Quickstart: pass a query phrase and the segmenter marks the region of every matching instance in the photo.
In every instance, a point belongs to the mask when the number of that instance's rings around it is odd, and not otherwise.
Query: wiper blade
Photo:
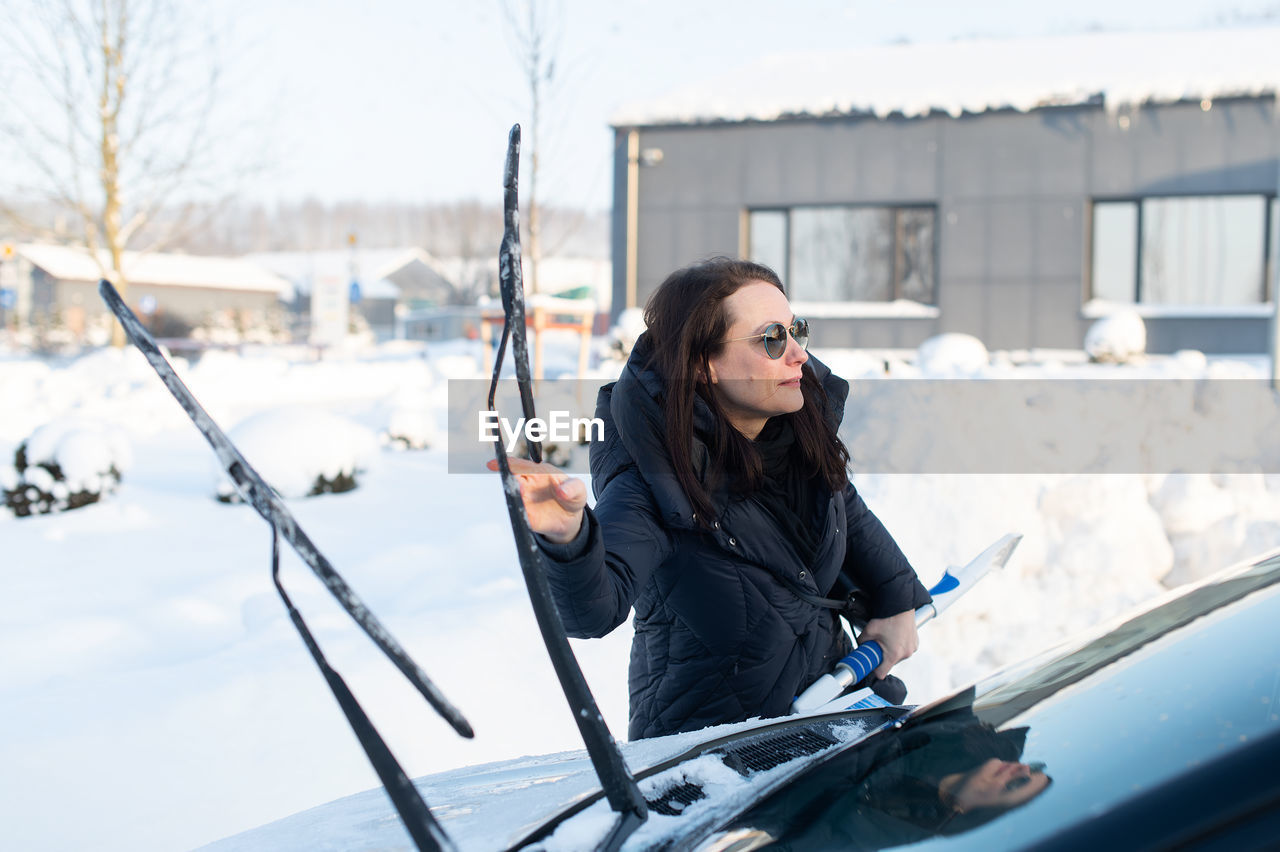
[[[403,674],[462,737],[475,736],[470,725],[347,584],[302,529],[281,498],[255,470],[187,388],[151,336],[108,280],[99,282],[99,294],[122,325],[126,333],[216,453],[223,468],[249,504],[270,524],[273,536],[272,579],[291,620],[339,704],[416,846],[423,852],[452,851],[455,847],[431,815],[427,806],[343,680],[328,663],[301,616],[286,593],[279,577],[279,540],[284,538],[347,612]]]
[[[328,662],[311,632],[282,585],[279,574],[279,530],[272,524],[272,580],[296,629],[347,718],[350,725],[398,813],[404,826],[420,852],[453,852],[457,849],[431,813],[426,803],[382,738],[343,678]]]
[[[547,582],[545,562],[526,517],[518,481],[512,472],[501,440],[494,445],[521,567],[534,613],[550,658],[608,802],[619,818],[597,849],[616,850],[647,817],[648,807],[599,710],[569,644]],[[499,274],[505,321],[496,356],[488,400],[489,410],[495,410],[495,395],[509,337],[513,343],[516,377],[526,423],[535,416],[525,323],[517,187],[521,129],[517,123],[510,131],[504,173],[504,233],[499,256]],[[541,448],[539,442],[532,440],[526,442],[531,459],[541,462]]]

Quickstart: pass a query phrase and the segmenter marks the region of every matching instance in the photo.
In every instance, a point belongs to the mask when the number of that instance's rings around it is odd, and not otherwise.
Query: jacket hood
[[[617,381],[600,388],[595,414],[605,422],[604,440],[593,447],[591,458],[594,491],[598,496],[613,477],[629,467],[635,467],[651,489],[659,513],[664,522],[675,528],[696,528],[693,509],[676,476],[664,440],[666,382],[653,359],[653,344],[647,331],[638,338],[627,363]],[[850,385],[811,354],[803,369],[814,373],[827,394],[826,415],[833,428],[839,429]],[[695,426],[704,431],[711,431],[714,415],[704,402],[695,400]],[[692,455],[695,468],[702,471],[710,455],[706,444],[696,437]]]

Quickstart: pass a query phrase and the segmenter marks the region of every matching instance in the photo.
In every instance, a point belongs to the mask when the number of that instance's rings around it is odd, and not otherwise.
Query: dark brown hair
[[[729,323],[723,301],[750,281],[764,281],[786,292],[775,271],[754,262],[718,257],[674,271],[650,297],[644,313],[653,355],[651,363],[665,380],[666,444],[678,482],[690,501],[701,525],[708,526],[716,513],[709,493],[721,484],[749,492],[759,488],[763,474],[761,457],[751,441],[731,425],[706,380],[710,360],[722,352]],[[792,456],[835,492],[842,491],[847,483],[848,452],[826,415],[827,395],[807,362],[802,369],[803,408],[794,413],[779,416],[791,418],[796,440]],[[693,458],[696,400],[701,399],[714,415],[713,433],[707,437],[709,469],[700,477]]]

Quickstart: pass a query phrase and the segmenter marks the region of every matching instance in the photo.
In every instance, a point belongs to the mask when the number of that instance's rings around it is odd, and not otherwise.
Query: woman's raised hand
[[[521,496],[531,529],[554,542],[563,544],[572,541],[581,530],[587,498],[587,491],[584,481],[567,475],[553,465],[546,463],[535,463],[526,459],[508,457],[508,462],[520,485]],[[489,460],[486,465],[490,470],[498,471],[497,460]]]

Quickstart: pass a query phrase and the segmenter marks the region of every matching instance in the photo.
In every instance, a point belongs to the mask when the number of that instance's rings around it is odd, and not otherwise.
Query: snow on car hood
[[[756,772],[723,755],[740,742],[757,743],[817,726],[825,740],[802,752],[807,757],[865,737],[902,712],[876,710],[833,719],[754,720],[687,733],[622,744],[622,752],[648,801],[658,800],[681,816],[652,811],[646,823],[629,838],[623,849],[644,849],[676,830],[687,831],[692,824],[720,820],[796,773],[798,760],[786,759],[776,766]],[[467,767],[414,780],[442,828],[461,850],[490,850],[507,847],[523,839],[558,813],[599,793],[599,782],[584,749]],[[304,852],[414,849],[384,790],[377,788],[328,803],[202,847],[206,852]],[[602,798],[564,822],[543,844],[547,850],[578,850],[595,846],[617,819]],[[679,792],[697,788],[700,798],[686,806],[681,804]]]

